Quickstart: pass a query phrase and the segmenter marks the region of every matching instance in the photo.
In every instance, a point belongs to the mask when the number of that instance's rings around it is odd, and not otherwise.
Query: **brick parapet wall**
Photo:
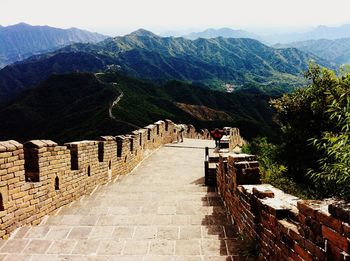
[[[238,154],[231,154],[220,158],[217,169],[217,183],[218,189],[239,230],[260,245],[259,260],[350,260],[350,211],[350,207],[348,203],[331,200],[318,201],[314,200],[303,200],[285,193],[269,184],[260,184],[260,174],[255,156]]]
[[[16,228],[29,224],[39,224],[44,216],[52,213],[59,208],[72,202],[85,195],[89,195],[97,186],[105,184],[113,180],[119,175],[128,173],[153,151],[164,144],[176,141],[177,135],[177,130],[174,123],[169,120],[156,122],[142,129],[136,130],[127,135],[115,136],[102,136],[93,141],[83,141],[67,143],[61,146],[50,140],[35,140],[22,144],[12,140],[0,142],[0,238],[7,238]],[[190,132],[187,137],[194,138],[208,139],[207,130],[196,132],[193,126],[189,126]]]

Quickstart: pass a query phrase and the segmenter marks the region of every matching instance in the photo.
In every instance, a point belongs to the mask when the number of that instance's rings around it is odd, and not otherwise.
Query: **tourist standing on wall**
[[[215,142],[215,144],[216,148],[220,148],[220,139],[222,138],[223,134],[224,131],[222,130],[218,130],[220,129],[216,128],[210,132]]]
[[[186,128],[185,129],[185,125],[181,124],[177,124],[179,125],[176,125],[177,131],[177,141],[178,143],[183,142],[184,136],[184,132]]]

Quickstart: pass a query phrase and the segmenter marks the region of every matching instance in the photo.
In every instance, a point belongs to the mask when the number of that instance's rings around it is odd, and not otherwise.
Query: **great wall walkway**
[[[141,260],[202,260],[240,260],[236,255],[235,230],[219,195],[212,189],[203,186],[204,175],[203,164],[205,146],[214,146],[213,141],[185,139],[184,143],[179,144],[165,145],[155,152],[130,174],[119,177],[116,181],[104,186],[100,186],[91,196],[87,196],[76,202],[59,210],[56,214],[49,217],[36,227],[23,227],[16,231],[9,240],[1,241],[0,259],[9,260]]]

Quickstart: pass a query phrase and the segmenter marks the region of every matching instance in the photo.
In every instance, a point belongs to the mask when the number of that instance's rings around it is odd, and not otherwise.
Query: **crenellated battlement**
[[[169,120],[156,122],[141,129],[136,130],[126,135],[112,136],[102,136],[94,140],[72,142],[61,145],[49,140],[34,140],[21,144],[13,140],[0,142],[0,237],[6,238],[17,228],[29,224],[39,224],[44,216],[52,213],[59,208],[93,192],[96,187],[115,180],[118,175],[123,175],[130,172],[139,163],[153,151],[164,144],[173,142],[177,140],[178,131],[174,123]],[[193,126],[189,124],[187,132],[183,135],[188,138],[211,139],[208,129],[197,132]]]

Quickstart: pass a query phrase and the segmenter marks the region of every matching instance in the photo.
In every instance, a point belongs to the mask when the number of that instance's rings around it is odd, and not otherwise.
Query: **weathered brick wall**
[[[177,131],[173,122],[167,120],[157,122],[142,129],[136,130],[127,135],[115,136],[102,136],[93,141],[83,141],[67,143],[63,146],[48,140],[35,140],[22,144],[12,140],[10,141],[0,142],[0,238],[6,238],[18,227],[28,224],[39,224],[44,216],[69,203],[91,193],[98,185],[102,185],[114,180],[117,176],[128,173],[148,155],[155,149],[166,143],[176,142]],[[191,137],[206,138],[201,133],[197,133],[192,125],[191,130]]]
[[[268,184],[260,184],[260,176],[257,162],[255,156],[231,154],[226,157],[220,157],[217,169],[217,179],[218,189],[224,200],[226,205],[239,229],[260,245],[259,260],[350,260],[350,205],[332,200],[319,201],[311,200],[306,201],[290,195]]]

